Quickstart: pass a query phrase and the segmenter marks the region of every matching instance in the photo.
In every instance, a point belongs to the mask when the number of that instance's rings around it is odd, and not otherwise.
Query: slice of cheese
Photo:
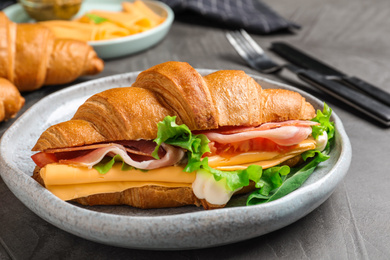
[[[49,164],[41,169],[40,173],[46,185],[60,185],[94,183],[121,182],[167,182],[172,183],[176,182],[185,183],[192,183],[195,179],[195,173],[189,173],[183,172],[183,167],[171,166],[147,171],[143,171],[134,169],[125,171],[121,171],[121,163],[115,163],[109,172],[105,174],[101,174],[95,169],[89,169],[86,167],[76,167],[69,165],[53,163],[55,164]]]
[[[84,197],[91,195],[97,194],[108,193],[120,192],[130,188],[141,187],[149,185],[168,187],[191,187],[193,183],[163,182],[143,182],[141,181],[137,182],[125,181],[123,182],[118,182],[96,183],[88,183],[69,185],[47,185],[46,188],[56,196],[61,199],[65,201]]]
[[[46,188],[62,200],[70,200],[95,194],[103,193],[120,192],[129,188],[140,187],[148,185],[153,185],[169,187],[191,187],[196,177],[196,172],[191,173],[183,172],[183,168],[178,166],[171,166],[147,171],[143,171],[134,169],[126,171],[121,171],[121,163],[116,163],[107,174],[100,174],[97,170],[84,167],[77,167],[61,164],[49,164],[42,168],[40,172],[45,184]],[[220,156],[213,156],[209,158],[209,165],[214,168],[221,170],[233,170],[244,169],[252,164],[260,165],[265,169],[276,165],[308,150],[315,149],[316,145],[314,140],[310,139],[302,142],[296,146],[296,148],[286,153],[277,153],[253,152],[241,154],[228,159]]]
[[[44,182],[47,189],[62,200],[70,200],[95,194],[119,192],[131,188],[149,185],[153,185],[169,187],[190,187],[195,179],[196,174],[184,172],[182,167],[174,166],[146,171],[142,171],[133,169],[126,171],[121,171],[121,163],[116,163],[107,174],[100,174],[97,170],[84,167],[76,167],[57,163],[47,165],[41,169],[40,174]]]
[[[230,171],[244,169],[253,164],[262,166],[264,169],[272,167],[278,165],[282,162],[294,157],[306,151],[316,149],[316,141],[311,138],[301,142],[293,149],[285,153],[269,152],[249,152],[240,154],[236,156],[230,158],[226,158],[218,156],[209,157],[209,166],[216,169],[221,170]]]

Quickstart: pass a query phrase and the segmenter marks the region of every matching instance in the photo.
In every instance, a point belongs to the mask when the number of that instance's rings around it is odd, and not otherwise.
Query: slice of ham
[[[259,126],[238,126],[234,127],[230,126],[226,127],[222,127],[218,129],[209,130],[201,131],[194,131],[194,134],[198,134],[217,133],[227,135],[245,132],[254,131],[265,130],[277,128],[285,126],[308,126],[319,125],[319,123],[313,121],[301,120],[290,120],[286,121],[280,122],[275,122],[265,123]]]
[[[288,146],[297,144],[304,140],[308,138],[312,131],[311,127],[307,125],[288,125],[286,126],[263,130],[261,129],[246,131],[231,134],[211,133],[213,132],[204,133],[210,141],[224,144],[229,143],[239,142],[255,138],[265,138],[270,140],[274,142],[279,145]]]
[[[146,140],[136,140],[132,141],[119,141],[114,144],[118,144],[125,147],[125,148],[128,153],[146,156],[151,156],[151,155],[154,150],[156,146],[156,143],[152,141]],[[79,151],[92,150],[107,147],[115,143],[101,143],[99,144],[95,144],[83,146],[66,148],[61,148],[51,149],[45,150],[45,152],[50,153],[58,153],[74,151]],[[163,149],[159,149],[158,153],[159,157],[163,157],[165,153]]]
[[[156,143],[150,140],[123,140],[125,141],[121,141],[115,142],[122,145],[126,147],[126,149],[129,153],[147,156],[151,156],[152,153],[156,147]],[[164,155],[164,150],[160,148],[159,151],[159,157],[165,156]]]
[[[183,157],[185,153],[183,149],[164,144],[162,145],[166,153],[162,158],[157,160],[153,158],[143,161],[137,161],[133,159],[128,154],[124,146],[117,144],[112,144],[109,146],[96,149],[89,153],[83,156],[72,159],[66,160],[59,160],[59,162],[64,164],[81,165],[86,167],[91,168],[98,163],[107,155],[112,157],[119,154],[125,163],[138,169],[143,169],[147,170],[159,168],[173,165],[180,161]]]
[[[289,121],[279,122],[275,122],[265,123],[256,128],[260,129],[258,130],[263,130],[272,129],[285,126],[309,126],[320,125],[320,123],[312,121],[304,120],[287,120]]]
[[[120,155],[125,163],[136,168],[148,170],[174,165],[180,161],[184,157],[185,153],[183,149],[162,143],[162,147],[165,151],[165,153],[158,153],[163,155],[157,160],[150,156],[152,151],[142,152],[138,151],[134,154],[142,156],[129,156],[128,151],[133,149],[125,148],[122,144],[111,143],[109,144],[100,144],[69,148],[53,149],[33,155],[32,158],[37,165],[42,168],[47,164],[56,162],[86,167],[91,168],[102,160],[107,155],[112,157],[118,154]],[[47,156],[48,154],[55,155],[55,154],[59,155],[56,161],[53,160],[53,156]],[[71,158],[70,153],[74,153],[78,157]],[[143,160],[136,160],[135,157],[145,159]],[[64,154],[68,154],[68,156],[63,156]]]

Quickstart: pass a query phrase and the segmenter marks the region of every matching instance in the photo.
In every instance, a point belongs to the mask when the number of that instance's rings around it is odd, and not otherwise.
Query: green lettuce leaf
[[[87,17],[96,24],[98,24],[102,23],[106,21],[108,21],[108,19],[97,15],[95,14],[87,13],[89,14],[86,14]]]
[[[251,180],[257,183],[259,182],[262,174],[262,167],[257,165],[251,165],[245,169],[241,170],[231,171],[224,171],[218,170],[213,168],[208,165],[208,157],[206,157],[202,160],[189,162],[185,168],[184,171],[188,172],[192,172],[200,170],[205,170],[213,175],[213,176],[216,181],[220,181],[221,179],[225,179],[228,188],[231,192],[239,188],[249,185],[250,181]]]
[[[315,118],[312,119],[312,121],[320,123],[320,125],[312,126],[312,135],[315,139],[320,135],[322,135],[324,131],[326,131],[328,136],[328,142],[326,146],[325,150],[328,154],[331,148],[330,146],[333,142],[333,140],[335,133],[335,129],[334,122],[330,121],[332,110],[325,102],[324,105],[323,111],[317,110],[317,114]]]
[[[175,121],[177,116],[166,116],[163,121],[158,123],[158,129],[157,138],[153,141],[158,144],[152,154],[155,159],[159,159],[158,152],[160,145],[164,143],[180,147],[188,151],[189,161],[199,161],[204,153],[210,151],[209,147],[208,145],[209,141],[206,136],[202,135],[193,135],[190,129],[185,125],[177,125]]]
[[[113,157],[112,158],[107,156],[103,158],[104,159],[97,164],[92,167],[97,170],[100,174],[105,174],[112,168],[116,161],[117,162],[122,162],[121,170],[124,171],[134,169],[134,167],[130,166],[124,162],[121,156],[117,154]]]
[[[330,156],[325,155],[319,151],[313,151],[313,153],[308,153],[306,159],[314,158],[307,163],[299,168],[292,168],[290,175],[284,175],[285,178],[280,178],[281,181],[277,182],[272,182],[272,184],[277,184],[274,186],[270,185],[254,191],[249,196],[247,200],[247,205],[255,205],[273,201],[282,197],[288,194],[302,186],[302,185],[313,172],[317,168],[318,164],[328,159]],[[266,172],[268,169],[263,173],[266,175]]]
[[[190,129],[185,125],[178,125],[175,123],[176,117],[166,116],[164,120],[158,123],[158,129],[157,138],[153,141],[157,142],[157,146],[152,154],[154,158],[158,159],[157,152],[162,143],[178,146],[187,150],[188,162],[184,169],[185,172],[192,172],[203,169],[207,171],[213,175],[215,180],[218,181],[224,178],[228,187],[232,191],[245,186],[249,185],[250,179],[256,183],[259,181],[262,173],[262,166],[252,165],[245,170],[231,171],[222,171],[211,168],[208,164],[208,158],[206,157],[202,159],[202,155],[210,150],[208,145],[209,141],[206,136],[201,134],[197,135],[193,135]]]
[[[259,189],[259,193],[265,195],[269,195],[270,191],[282,185],[286,177],[290,172],[290,167],[286,166],[275,166],[277,167],[272,167],[267,169],[264,171],[260,181],[254,186]]]
[[[324,151],[313,150],[307,151],[302,154],[302,158],[306,163],[297,168],[292,168],[290,172],[286,175],[280,173],[272,178],[277,181],[270,182],[270,177],[265,177],[269,175],[267,171],[274,171],[273,168],[264,171],[262,179],[264,182],[263,186],[255,186],[260,189],[256,190],[249,195],[247,199],[247,205],[256,205],[276,200],[286,195],[299,188],[313,172],[320,163],[329,159],[329,153],[334,140],[335,128],[334,123],[329,120],[332,112],[331,108],[325,103],[323,111],[318,110],[316,117],[311,120],[321,124],[317,126],[312,126],[312,134],[315,139],[325,131],[326,131],[328,136],[328,142]]]

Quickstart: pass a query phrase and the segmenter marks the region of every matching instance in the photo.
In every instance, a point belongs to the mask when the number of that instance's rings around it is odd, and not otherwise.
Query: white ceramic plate
[[[100,58],[105,59],[113,58],[133,54],[149,48],[161,41],[166,35],[168,33],[174,19],[174,14],[170,7],[161,2],[155,1],[144,1],[148,6],[158,14],[167,19],[164,22],[158,26],[150,30],[137,34],[112,40],[94,41],[88,42],[95,50]],[[121,11],[121,4],[122,0],[84,0],[81,8],[76,17],[90,10]],[[17,23],[31,22],[32,20],[24,10],[20,4],[15,4],[8,7],[3,10],[9,19]]]
[[[77,85],[57,92],[41,100],[27,111],[4,133],[0,145],[0,172],[3,179],[12,192],[30,209],[45,220],[60,228],[78,236],[97,242],[124,247],[146,249],[187,249],[211,247],[240,241],[262,235],[290,224],[306,215],[326,200],[347,172],[351,159],[351,146],[338,115],[333,114],[332,118],[336,125],[336,144],[331,153],[331,158],[319,166],[302,187],[280,199],[269,203],[250,207],[244,206],[245,196],[233,198],[226,208],[208,211],[192,206],[168,209],[141,210],[126,206],[103,206],[85,207],[63,201],[57,198],[31,178],[34,167],[30,151],[41,133],[50,125],[70,119],[76,110],[89,96],[115,86],[121,87],[131,85],[139,73],[129,73],[95,80]],[[283,88],[295,90],[300,93],[317,108],[322,108],[323,102],[297,89],[256,76],[252,76],[265,88]],[[197,70],[204,75],[210,73],[210,70]]]

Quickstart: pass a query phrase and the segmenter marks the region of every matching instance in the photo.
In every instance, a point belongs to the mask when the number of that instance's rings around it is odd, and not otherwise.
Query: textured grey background
[[[0,178],[0,259],[51,259],[55,258],[74,259],[86,258],[103,259],[147,259],[151,258],[196,259],[212,259],[216,257],[223,259],[385,259],[390,258],[390,188],[390,162],[389,158],[390,130],[367,121],[364,116],[349,109],[340,103],[297,80],[295,76],[286,71],[279,76],[267,75],[267,77],[299,87],[326,101],[337,113],[343,122],[352,144],[353,152],[352,164],[346,177],[333,194],[326,202],[306,217],[287,227],[267,235],[227,246],[200,250],[162,252],[124,249],[97,244],[77,237],[60,230],[44,221],[30,211],[14,196]],[[388,0],[264,0],[267,4],[286,18],[301,25],[302,29],[293,34],[277,34],[265,36],[254,35],[255,41],[267,48],[272,41],[280,40],[287,41],[308,52],[347,73],[364,79],[390,92],[390,18],[390,4]],[[176,20],[167,38],[156,47],[138,54],[106,62],[105,70],[99,76],[82,79],[86,80],[121,73],[146,69],[153,65],[170,60],[188,61],[195,68],[218,69],[244,69],[247,73],[260,74],[246,67],[226,40],[222,29],[201,25],[191,25]],[[24,95],[26,99],[25,110],[44,96],[62,87],[44,89]],[[11,125],[12,121],[0,124],[0,135]],[[270,56],[277,58],[269,51]]]

